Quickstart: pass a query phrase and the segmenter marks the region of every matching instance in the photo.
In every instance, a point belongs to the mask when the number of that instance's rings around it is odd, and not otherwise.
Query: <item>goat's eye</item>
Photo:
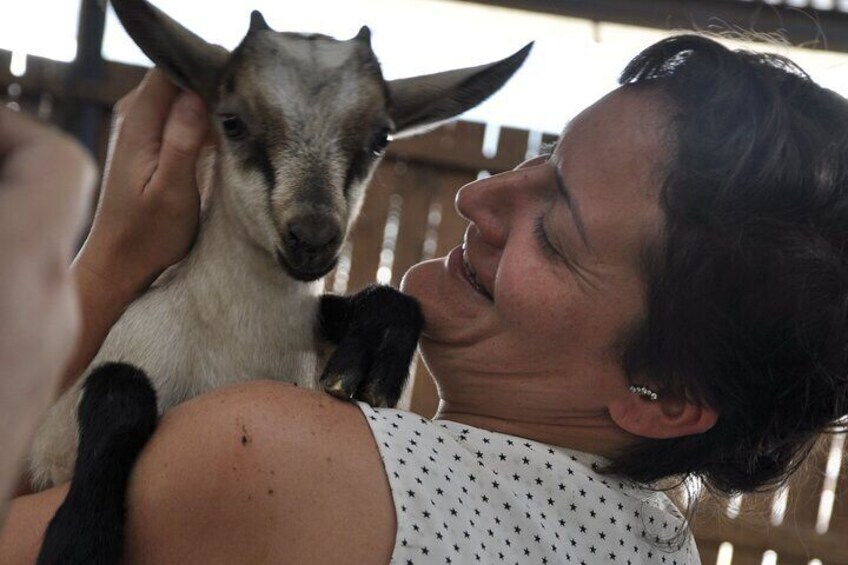
[[[248,135],[247,127],[243,121],[237,116],[233,114],[221,114],[220,117],[222,126],[224,133],[228,139],[235,141],[243,139]]]
[[[371,151],[375,156],[380,156],[385,150],[391,140],[391,133],[389,129],[383,127],[375,136],[372,142]]]

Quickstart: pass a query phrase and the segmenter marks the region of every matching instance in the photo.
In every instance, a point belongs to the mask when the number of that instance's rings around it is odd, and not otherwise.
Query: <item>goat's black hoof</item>
[[[87,378],[78,411],[80,441],[74,473],[68,494],[48,526],[37,563],[41,565],[55,564],[70,565],[84,564],[109,565],[119,562],[123,547],[127,482],[135,461],[155,429],[158,417],[155,391],[142,370],[123,363],[108,363],[94,370]]]
[[[355,395],[359,380],[351,377],[350,375],[325,375],[320,378],[320,386],[324,392],[338,398],[347,400],[352,399]]]
[[[340,398],[361,400],[373,406],[392,407],[396,405],[407,379],[409,369],[423,324],[423,316],[416,300],[390,287],[374,285],[350,297],[327,297],[322,304],[325,331],[338,345],[319,380],[322,390]],[[331,322],[335,319],[344,322],[334,326]]]

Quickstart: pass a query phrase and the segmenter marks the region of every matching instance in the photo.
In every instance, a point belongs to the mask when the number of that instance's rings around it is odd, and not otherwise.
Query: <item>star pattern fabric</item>
[[[397,533],[391,564],[398,565],[452,564],[521,565],[541,564],[700,565],[697,549],[680,513],[667,496],[625,479],[602,475],[596,471],[603,458],[447,421],[431,421],[407,412],[372,407],[359,403],[378,445],[391,488],[397,519]]]

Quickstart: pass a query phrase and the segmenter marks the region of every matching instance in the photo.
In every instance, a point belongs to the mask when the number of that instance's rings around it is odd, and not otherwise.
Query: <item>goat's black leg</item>
[[[73,477],[67,497],[48,526],[37,564],[42,565],[75,565],[79,564],[104,565],[118,563],[123,548],[125,517],[125,503],[128,479],[136,459],[155,429],[157,418],[156,394],[146,375],[139,369],[123,363],[109,363],[98,368],[87,378],[78,411],[80,430],[80,443]]]
[[[395,406],[403,389],[423,324],[423,316],[416,300],[388,286],[373,285],[352,296],[325,295],[321,298],[320,327],[322,337],[337,346],[330,358],[320,378],[321,387],[334,396],[360,399],[376,406]]]

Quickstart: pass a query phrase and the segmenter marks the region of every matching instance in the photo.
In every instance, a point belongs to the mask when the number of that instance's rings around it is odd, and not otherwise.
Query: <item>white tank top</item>
[[[392,492],[397,520],[397,533],[391,564],[401,565],[446,564],[522,565],[541,564],[700,565],[697,549],[680,513],[664,493],[653,491],[629,480],[600,474],[595,470],[604,460],[600,457],[447,421],[430,421],[411,413],[390,409],[378,409],[359,403],[378,445]]]

